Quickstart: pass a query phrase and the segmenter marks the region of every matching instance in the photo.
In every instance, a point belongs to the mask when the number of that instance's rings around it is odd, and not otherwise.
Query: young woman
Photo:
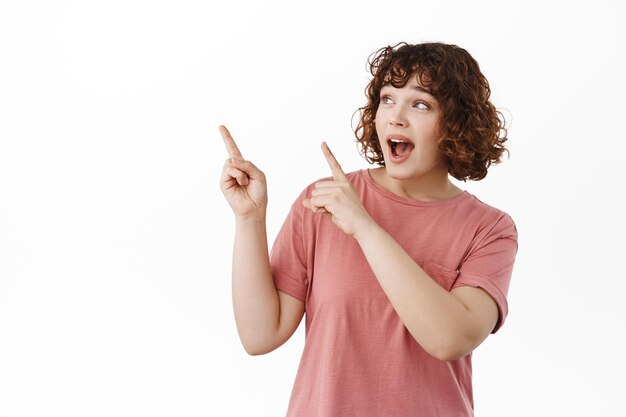
[[[369,63],[373,77],[366,90],[368,100],[355,133],[362,154],[370,164],[377,163],[380,167],[345,173],[325,143],[321,145],[332,175],[308,185],[296,199],[268,255],[265,221],[267,198],[265,175],[252,163],[244,159],[224,125],[219,127],[230,155],[224,166],[220,186],[237,219],[233,259],[233,304],[238,333],[248,354],[265,354],[282,345],[295,332],[306,310],[305,346],[286,415],[296,417],[473,416],[471,352],[502,325],[508,312],[506,299],[518,246],[516,225],[507,213],[487,204],[451,183],[449,175],[461,181],[484,179],[491,163],[499,163],[507,138],[504,120],[489,100],[490,88],[476,61],[461,47],[442,43],[401,44],[380,49]]]

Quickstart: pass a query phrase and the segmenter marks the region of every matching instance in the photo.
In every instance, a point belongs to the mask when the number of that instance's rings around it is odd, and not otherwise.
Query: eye
[[[414,104],[416,105],[421,104],[426,107],[421,108],[424,110],[430,109],[430,106],[426,103],[422,101],[418,101]],[[388,99],[390,99],[390,96],[384,95],[381,98],[381,102],[384,104],[386,104],[385,100]]]

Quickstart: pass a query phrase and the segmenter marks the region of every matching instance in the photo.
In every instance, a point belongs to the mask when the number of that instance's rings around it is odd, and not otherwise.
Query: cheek
[[[440,150],[435,140],[430,145],[429,143],[428,152],[429,154],[431,159],[435,161],[439,161],[443,156],[443,154]]]

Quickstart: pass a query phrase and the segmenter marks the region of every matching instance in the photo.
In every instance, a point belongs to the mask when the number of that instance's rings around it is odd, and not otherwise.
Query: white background
[[[483,182],[454,183],[513,216],[519,231],[519,251],[509,293],[509,315],[503,328],[474,352],[474,398],[477,417],[615,415],[623,411],[624,339],[624,194],[623,185],[625,93],[624,16],[616,2],[449,2],[394,1],[238,2],[109,0],[105,1],[1,1],[0,6],[0,416],[284,416],[304,343],[304,321],[288,343],[268,355],[248,357],[238,339],[231,303],[231,261],[235,219],[218,185],[226,153],[217,125],[227,125],[244,154],[266,173],[269,187],[268,238],[271,245],[294,199],[307,184],[331,174],[319,146],[325,139],[346,172],[369,167],[354,144],[355,111],[365,103],[367,57],[380,48],[400,42],[442,41],[464,47],[478,61],[492,88],[492,101],[508,121],[510,158],[491,168]]]

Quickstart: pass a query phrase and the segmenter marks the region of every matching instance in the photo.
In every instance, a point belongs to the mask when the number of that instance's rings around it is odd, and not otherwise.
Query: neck
[[[395,194],[405,198],[413,199],[423,201],[432,201],[449,199],[464,191],[451,183],[448,177],[447,169],[444,171],[438,166],[430,171],[418,177],[406,177],[408,178],[393,177],[389,174],[386,167],[383,167],[370,170],[371,177],[375,180],[382,186]]]

